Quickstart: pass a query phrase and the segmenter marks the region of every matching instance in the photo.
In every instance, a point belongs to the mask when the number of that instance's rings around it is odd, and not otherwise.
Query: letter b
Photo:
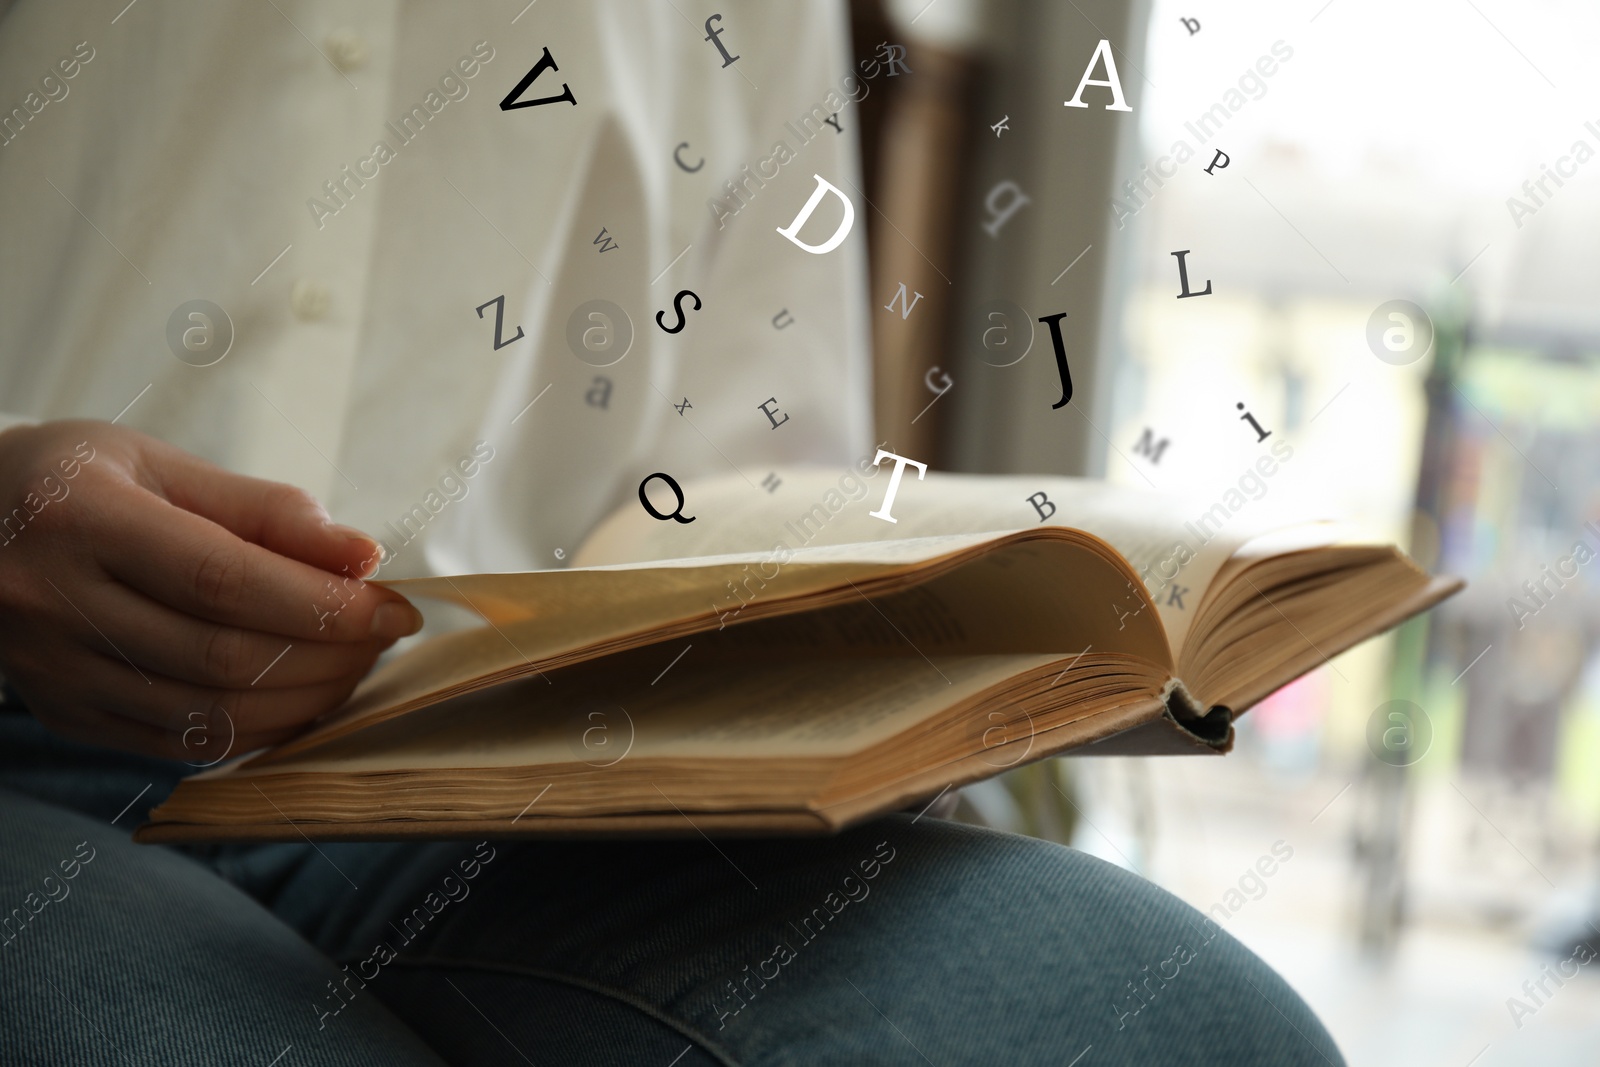
[[[844,193],[819,175],[813,174],[817,187],[787,228],[777,228],[777,232],[801,249],[813,254],[825,254],[834,250],[844,241],[852,230],[855,214],[853,204]],[[820,203],[825,194],[830,192],[838,197],[844,208],[844,216],[835,232],[825,241],[817,245],[811,245],[799,239],[796,235]]]
[[[1040,522],[1043,522],[1055,513],[1057,509],[1055,504],[1048,499],[1047,494],[1043,491],[1038,491],[1025,499],[1033,506],[1040,516]]]

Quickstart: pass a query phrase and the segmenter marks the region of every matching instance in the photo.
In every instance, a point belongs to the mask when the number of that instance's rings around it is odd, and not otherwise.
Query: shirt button
[[[361,68],[368,60],[368,51],[366,42],[352,30],[342,29],[331,32],[325,39],[325,50],[330,60],[341,72],[348,73]]]
[[[327,315],[331,304],[331,293],[326,287],[317,282],[306,279],[298,279],[293,284],[290,297],[291,308],[296,318],[308,322],[319,321]]]

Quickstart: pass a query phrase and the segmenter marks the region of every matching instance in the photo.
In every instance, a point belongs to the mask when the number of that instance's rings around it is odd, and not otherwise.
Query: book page
[[[1093,644],[1098,651],[1122,651],[1169,669],[1174,660],[1158,619],[1143,598],[1126,596],[1134,578],[1107,545],[1084,533],[1054,527],[1003,534],[973,534],[805,547],[778,561],[753,554],[498,575],[491,574],[404,580],[382,583],[412,596],[444,596],[481,613],[489,625],[446,634],[418,645],[369,674],[346,703],[307,732],[259,758],[264,763],[427,704],[528,673],[548,670],[643,645],[802,611],[816,612],[826,646],[859,645],[869,637],[860,620],[884,620],[902,641],[907,627],[946,644],[948,651],[1073,654]],[[927,591],[908,601],[896,596],[923,582]],[[846,604],[858,607],[842,614],[825,610]]]
[[[855,469],[779,468],[776,490],[756,489],[736,474],[686,482],[684,513],[696,516],[691,524],[653,520],[640,505],[625,506],[600,524],[573,558],[577,566],[733,552],[772,551],[810,546],[1061,526],[1088,531],[1112,545],[1143,578],[1174,649],[1180,649],[1217,572],[1238,547],[1277,526],[1265,516],[1235,512],[1220,502],[1205,503],[1093,480],[1051,475],[973,475],[932,472],[919,482],[915,468],[905,467],[890,510],[894,523],[868,514],[882,508],[892,469],[892,460],[872,477],[862,478]],[[1127,611],[1138,608],[1131,595]]]
[[[659,649],[631,652],[554,674],[551,684],[534,677],[430,706],[347,738],[330,741],[295,758],[258,768],[265,773],[533,766],[574,763],[602,769],[629,761],[678,758],[713,759],[838,757],[866,749],[1019,674],[1055,659],[1049,656],[897,656],[870,660],[748,659],[738,662],[686,659],[651,684],[663,665]]]

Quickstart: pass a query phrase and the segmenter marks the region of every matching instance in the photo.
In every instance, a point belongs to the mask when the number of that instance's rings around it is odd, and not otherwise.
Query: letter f
[[[720,35],[725,31],[721,28],[713,29],[710,24],[714,21],[720,22],[723,18],[719,12],[708,17],[703,25],[707,32],[707,36],[703,39],[714,44],[724,60],[722,67],[729,66],[741,56],[730,56],[727,50],[720,41]]]

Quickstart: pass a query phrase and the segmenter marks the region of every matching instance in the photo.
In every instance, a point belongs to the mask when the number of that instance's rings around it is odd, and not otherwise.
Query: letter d
[[[777,232],[802,249],[813,254],[825,254],[837,248],[849,234],[852,228],[855,214],[853,205],[846,195],[818,174],[813,174],[818,185],[788,228],[777,228]],[[818,245],[810,245],[800,240],[796,235],[820,203],[824,195],[829,192],[837,196],[844,205],[844,216],[839,226],[829,239]]]

